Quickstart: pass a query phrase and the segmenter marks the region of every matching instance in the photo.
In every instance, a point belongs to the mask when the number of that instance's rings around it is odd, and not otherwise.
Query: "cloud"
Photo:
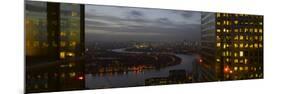
[[[112,41],[112,40],[116,41],[139,40],[152,40],[156,41],[156,40],[160,41],[165,40],[199,40],[200,36],[200,18],[201,20],[200,12],[179,11],[173,10],[147,9],[139,8],[118,7],[106,6],[102,6],[86,5],[86,12],[85,16],[86,22],[86,40],[93,41],[98,41],[96,40],[105,41]]]

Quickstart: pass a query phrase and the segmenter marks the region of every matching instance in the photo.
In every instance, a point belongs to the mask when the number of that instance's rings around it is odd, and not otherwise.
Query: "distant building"
[[[263,78],[263,16],[257,15],[234,14],[224,13],[211,13],[203,12],[201,15],[202,19],[201,21],[202,25],[201,30],[202,28],[201,45],[201,50],[202,66],[200,74],[203,75],[200,79],[204,79],[201,81],[231,80],[246,79]]]

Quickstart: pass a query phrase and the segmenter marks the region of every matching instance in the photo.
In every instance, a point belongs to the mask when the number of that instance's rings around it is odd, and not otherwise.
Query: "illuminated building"
[[[84,5],[72,4],[47,3],[42,2],[30,1],[27,2],[26,11],[25,29],[26,39],[25,38],[26,44],[26,55],[27,61],[37,58],[42,60],[42,58],[50,60],[55,60],[64,59],[68,57],[81,56],[84,51],[84,17]]]
[[[26,70],[25,81],[26,93],[34,92],[51,91],[64,90],[83,89],[85,85],[84,74],[84,69],[83,60],[80,60],[79,57],[83,56],[84,50],[84,14],[84,5],[75,4],[71,4],[63,3],[65,4],[47,2],[29,1],[25,1],[25,44],[25,54],[26,58],[25,65]]]
[[[257,15],[234,14],[224,13],[211,13],[203,12],[201,15],[202,19],[201,22],[202,26],[201,27],[202,31],[201,42],[201,57],[203,60],[203,66],[205,70],[203,70],[202,74],[206,73],[205,74],[209,81],[223,80],[250,79],[259,78],[263,78],[263,16]],[[210,74],[214,75],[214,77],[206,75]]]

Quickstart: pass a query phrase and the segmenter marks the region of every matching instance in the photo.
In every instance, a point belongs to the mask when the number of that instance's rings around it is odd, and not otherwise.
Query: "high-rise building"
[[[210,81],[225,80],[253,79],[258,78],[263,78],[263,16],[257,15],[236,14],[224,13],[211,13],[203,12],[201,15],[202,19],[201,22],[202,26],[201,39],[201,48],[202,68],[202,72],[204,80]]]
[[[25,44],[26,68],[26,79],[25,83],[26,87],[26,92],[33,92],[52,91],[65,90],[84,89],[85,85],[84,66],[84,60],[80,58],[84,55],[84,31],[85,33],[84,18],[84,5],[77,4],[59,3],[46,2],[30,1],[26,1],[25,22],[25,38],[26,46]]]
[[[47,3],[44,2],[28,1],[26,7],[26,19],[25,23],[26,29],[25,28],[26,38],[26,54],[27,60],[34,59],[38,58],[38,59],[42,60],[42,58],[47,59],[57,60],[61,59],[65,59],[69,57],[80,56],[83,54],[84,50],[84,22],[84,5],[74,4]]]

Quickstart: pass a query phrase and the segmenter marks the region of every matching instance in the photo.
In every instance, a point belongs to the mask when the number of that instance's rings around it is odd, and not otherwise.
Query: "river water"
[[[105,88],[122,87],[137,86],[146,84],[145,83],[145,79],[155,77],[167,77],[169,74],[169,70],[173,70],[184,69],[187,73],[191,73],[192,71],[192,62],[196,61],[195,60],[195,57],[192,55],[178,54],[174,54],[182,60],[180,64],[163,68],[156,70],[145,70],[139,73],[129,72],[125,74],[121,74],[111,75],[108,74],[101,76],[89,74],[86,74],[85,77],[86,88],[96,89],[97,88]],[[143,53],[141,52],[130,52],[124,50],[126,49],[123,48],[121,49],[115,49],[111,51],[122,53]]]

